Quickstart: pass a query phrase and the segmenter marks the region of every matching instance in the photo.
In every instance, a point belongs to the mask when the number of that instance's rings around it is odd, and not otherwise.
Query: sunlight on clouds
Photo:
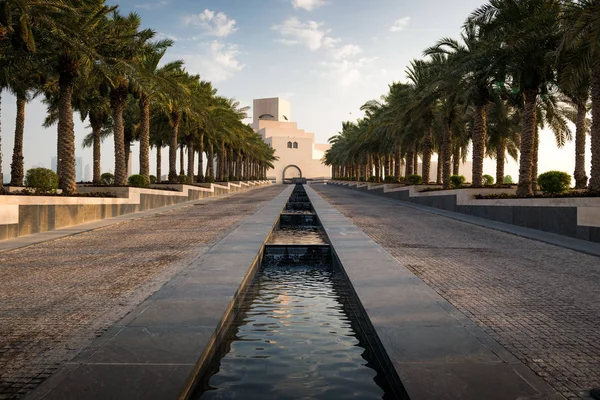
[[[405,29],[409,23],[411,18],[409,17],[406,17],[396,20],[389,30],[392,32],[397,32],[401,31]]]
[[[292,4],[295,9],[300,8],[304,9],[308,11],[311,11],[324,5],[326,3],[322,0],[292,0]]]
[[[343,59],[355,56],[361,53],[362,49],[358,46],[353,44],[348,44],[334,50],[333,53],[334,58],[339,59]]]
[[[235,19],[230,19],[227,15],[222,12],[214,13],[216,12],[206,9],[202,13],[194,14],[190,16],[184,17],[183,21],[187,25],[195,26],[200,28],[210,35],[220,37],[225,37],[231,34],[237,30],[235,27],[236,23]]]
[[[324,78],[336,80],[340,87],[349,87],[361,83],[369,83],[364,80],[361,70],[372,65],[377,59],[377,57],[368,58],[364,57],[357,60],[356,61],[345,59],[338,61],[324,61],[319,64],[323,68],[323,72],[319,75]]]
[[[308,21],[305,23],[294,17],[285,20],[281,25],[276,25],[271,29],[278,31],[281,35],[290,38],[277,40],[277,42],[283,43],[289,45],[302,44],[308,47],[312,52],[322,48],[327,49],[333,48],[333,46],[341,39],[332,38],[326,35],[330,34],[330,30],[325,30],[321,29],[324,24],[314,21]]]
[[[245,66],[236,58],[240,53],[237,45],[224,43],[217,40],[211,42],[202,44],[203,51],[196,53],[179,55],[179,57],[185,61],[187,69],[192,73],[199,73],[202,80],[209,80],[215,82],[220,82],[227,79],[237,72],[241,71]]]

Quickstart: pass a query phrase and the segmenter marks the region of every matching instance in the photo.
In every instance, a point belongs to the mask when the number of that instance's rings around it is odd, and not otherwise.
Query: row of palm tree
[[[26,102],[41,94],[49,109],[45,126],[57,125],[57,170],[60,188],[66,193],[76,192],[74,111],[90,124],[92,132],[84,141],[84,145],[93,146],[93,183],[100,183],[100,143],[103,138],[112,134],[114,141],[114,177],[116,185],[127,185],[127,161],[132,141],[140,141],[139,173],[149,179],[150,173],[150,147],[157,147],[157,179],[161,177],[161,148],[169,146],[169,182],[178,182],[177,149],[188,150],[188,180],[204,181],[203,154],[208,156],[207,176],[212,179],[224,180],[231,176],[242,178],[262,177],[275,159],[274,153],[244,121],[247,110],[234,100],[218,95],[211,83],[187,72],[182,61],[163,62],[166,52],[174,43],[170,40],[157,40],[155,30],[140,28],[141,20],[137,14],[122,15],[117,6],[106,5],[104,0],[3,0],[0,4],[0,89],[12,92],[18,101],[15,140],[11,169],[11,184],[19,186],[23,184],[23,138]],[[195,172],[196,156],[199,170]],[[214,172],[215,157],[218,166]]]
[[[419,155],[422,160],[422,176],[428,180],[432,153],[438,153],[437,183],[450,188],[450,177],[459,173],[460,162],[466,159],[468,148],[472,146],[472,185],[479,188],[483,183],[483,161],[486,156],[497,158],[496,182],[502,184],[506,155],[519,160],[518,195],[531,196],[537,188],[539,134],[543,128],[551,128],[559,148],[572,138],[569,122],[575,124],[575,188],[588,188],[594,191],[600,190],[600,28],[600,2],[596,0],[491,0],[473,12],[464,23],[460,39],[444,38],[425,50],[423,59],[412,61],[407,69],[407,82],[390,84],[389,92],[377,101],[369,101],[362,107],[366,116],[356,122],[344,122],[341,132],[331,139],[332,149],[325,154],[325,162],[334,167],[334,175],[378,180],[392,174],[397,181],[401,176],[403,166],[405,175],[416,174]],[[592,147],[591,172],[589,183],[585,168],[586,135],[591,131]],[[592,123],[586,117],[591,107]]]

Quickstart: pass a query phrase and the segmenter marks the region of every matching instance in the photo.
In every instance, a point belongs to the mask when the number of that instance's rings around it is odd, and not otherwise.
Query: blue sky
[[[299,127],[316,134],[317,141],[324,142],[340,130],[342,121],[361,117],[360,106],[370,99],[377,98],[387,91],[388,84],[405,79],[404,70],[411,59],[420,58],[424,49],[443,37],[459,37],[461,24],[472,10],[485,3],[481,0],[371,0],[217,0],[203,1],[181,0],[136,0],[118,1],[108,0],[109,4],[119,4],[122,11],[140,13],[144,27],[155,29],[159,37],[169,37],[176,41],[167,54],[166,59],[183,59],[189,71],[213,82],[221,94],[238,99],[245,105],[250,105],[253,98],[281,96],[292,103],[292,119],[299,123]],[[56,129],[40,128],[46,109],[35,99],[26,108],[25,167],[48,166],[56,147]],[[545,133],[541,138],[543,157],[540,161],[540,171],[556,168],[572,173],[574,163],[571,149],[556,151],[551,134]],[[14,128],[15,99],[4,91],[2,109],[2,146],[5,181],[9,172]],[[80,143],[87,130],[84,123],[76,123],[77,156],[82,156],[85,164],[92,164],[91,149],[81,149]],[[107,139],[102,148],[102,171],[113,169],[112,139]],[[487,159],[484,172],[494,175],[494,161]],[[506,172],[517,176],[517,164],[511,163]],[[137,147],[134,147],[134,170],[137,170]]]

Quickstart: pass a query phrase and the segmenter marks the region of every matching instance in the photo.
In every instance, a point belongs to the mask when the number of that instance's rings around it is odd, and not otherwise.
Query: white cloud
[[[311,11],[324,5],[326,3],[322,0],[292,0],[292,4],[295,9],[300,8],[304,9],[308,11]]]
[[[377,60],[377,57],[368,58],[364,57],[355,61],[346,59],[330,62],[321,62],[320,65],[324,70],[320,74],[322,78],[337,80],[338,84],[343,87],[347,87],[363,81],[363,76],[362,69],[369,67]]]
[[[184,59],[187,69],[192,73],[200,73],[202,80],[209,80],[213,82],[220,82],[227,79],[237,72],[241,71],[246,66],[237,59],[240,53],[237,45],[224,43],[216,40],[210,42],[201,44],[201,51],[197,53],[179,55],[178,58]]]
[[[409,23],[411,18],[409,17],[404,17],[395,21],[393,25],[391,26],[390,31],[393,32],[398,32],[404,30]]]
[[[153,2],[145,3],[135,4],[135,7],[138,8],[146,10],[153,10],[158,9],[164,7],[169,4],[169,1],[156,1],[158,2]]]
[[[355,56],[361,53],[362,49],[358,46],[353,44],[347,44],[337,49],[333,50],[333,57],[336,59],[343,59]]]
[[[280,25],[276,25],[271,28],[277,31],[286,38],[277,40],[279,42],[289,45],[302,44],[308,47],[312,52],[322,48],[327,49],[331,49],[340,39],[328,37],[330,30],[322,30],[323,23],[312,21],[302,22],[298,19],[293,17],[286,20]]]
[[[216,12],[206,9],[202,13],[190,15],[191,16],[184,17],[183,21],[187,25],[195,26],[200,28],[210,35],[220,37],[225,37],[231,34],[237,30],[235,27],[236,23],[235,19],[230,19],[227,15],[222,12],[214,13]]]

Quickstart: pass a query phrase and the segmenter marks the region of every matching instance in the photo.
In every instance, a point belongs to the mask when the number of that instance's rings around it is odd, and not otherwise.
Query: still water
[[[203,393],[198,393],[194,398],[213,399],[379,399],[384,396],[384,391],[374,380],[378,374],[362,356],[368,352],[360,345],[349,318],[344,311],[337,288],[341,279],[338,271],[332,268],[314,267],[299,267],[289,268],[263,267],[257,277],[248,301],[222,350],[225,354],[213,368],[212,375],[207,378]]]

